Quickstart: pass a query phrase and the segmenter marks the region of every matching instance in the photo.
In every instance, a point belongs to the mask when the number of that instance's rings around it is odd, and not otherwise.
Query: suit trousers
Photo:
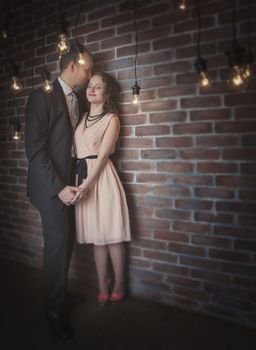
[[[42,291],[43,303],[46,310],[48,312],[54,311],[61,314],[66,312],[66,293],[68,269],[74,244],[75,230],[75,226],[74,207],[64,205],[62,209],[57,211],[40,211],[42,223],[44,241],[43,264],[42,287]]]

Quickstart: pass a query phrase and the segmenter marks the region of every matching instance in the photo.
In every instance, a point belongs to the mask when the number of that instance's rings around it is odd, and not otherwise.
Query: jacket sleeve
[[[49,135],[49,112],[45,97],[40,90],[34,90],[30,96],[26,107],[25,118],[25,148],[27,157],[29,162],[30,174],[30,178],[43,184],[47,193],[50,198],[56,196],[65,186],[65,184],[58,174],[47,149],[47,142]]]

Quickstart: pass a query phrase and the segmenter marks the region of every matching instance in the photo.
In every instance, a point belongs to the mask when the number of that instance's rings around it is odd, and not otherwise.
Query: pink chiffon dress
[[[99,245],[114,244],[131,240],[129,214],[124,190],[116,170],[111,160],[109,158],[105,165],[95,183],[89,190],[88,195],[83,198],[75,207],[76,225],[76,235],[78,243],[85,243]],[[103,118],[87,128],[85,126],[85,120],[83,119],[77,128],[74,135],[77,154],[77,158],[83,158],[92,155],[97,155],[98,153],[106,130],[112,117],[117,117],[112,114],[108,113]],[[97,159],[86,159],[87,165],[87,173],[89,175]]]

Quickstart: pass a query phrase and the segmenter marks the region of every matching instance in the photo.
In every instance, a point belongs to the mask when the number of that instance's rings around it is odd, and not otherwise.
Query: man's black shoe
[[[66,316],[59,315],[58,313],[54,312],[48,312],[47,317],[48,325],[50,333],[56,337],[62,340],[67,340],[72,338],[73,337],[73,333],[68,323]]]

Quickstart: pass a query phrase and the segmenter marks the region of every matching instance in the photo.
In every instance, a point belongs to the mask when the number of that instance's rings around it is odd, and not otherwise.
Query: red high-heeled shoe
[[[98,297],[98,301],[100,306],[104,306],[108,303],[109,299],[109,292],[102,292],[104,293],[99,293]],[[108,287],[110,285],[111,281],[111,280],[109,277],[107,280],[100,283],[100,286]]]
[[[107,304],[109,300],[109,293],[100,293],[98,296],[98,301],[100,306],[103,306]]]
[[[125,293],[112,293],[110,299],[108,300],[112,303],[118,303],[124,300],[126,296]]]

